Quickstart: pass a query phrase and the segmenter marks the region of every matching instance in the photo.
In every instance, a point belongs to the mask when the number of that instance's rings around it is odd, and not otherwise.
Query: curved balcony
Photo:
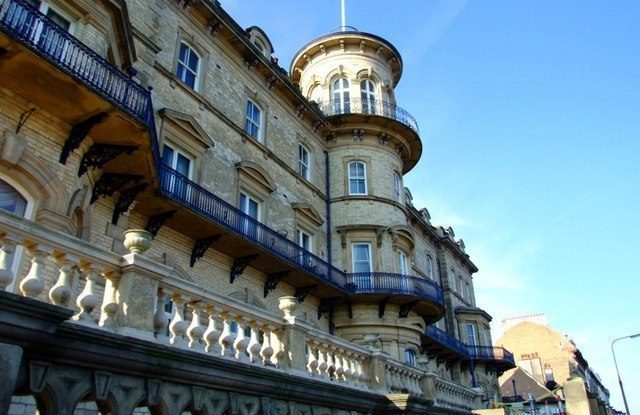
[[[419,130],[417,122],[414,117],[405,110],[392,103],[376,99],[351,98],[347,100],[334,100],[323,104],[321,107],[322,112],[327,116],[332,116],[358,114],[377,116],[395,120],[419,134]]]
[[[489,346],[467,345],[468,355],[471,360],[488,362],[500,372],[510,369],[515,367],[515,362],[513,354],[503,347],[499,346]]]
[[[379,297],[382,301],[401,304],[406,312],[404,316],[412,309],[420,315],[439,318],[444,313],[444,299],[442,289],[432,281],[417,276],[380,272],[369,272],[367,273],[354,273],[346,274],[347,281],[352,287],[352,295],[361,296]]]
[[[454,336],[435,326],[429,325],[425,331],[425,345],[430,355],[436,355],[456,357],[468,357],[468,348],[466,344],[459,340]]]

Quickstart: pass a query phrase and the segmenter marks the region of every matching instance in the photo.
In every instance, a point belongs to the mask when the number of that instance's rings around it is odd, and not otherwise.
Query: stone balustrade
[[[417,395],[422,395],[423,393],[421,383],[424,376],[424,371],[418,369],[410,366],[389,360],[385,362],[385,374],[387,390],[392,393],[405,393]]]
[[[469,411],[482,407],[482,393],[470,388],[465,387],[455,382],[443,378],[429,371],[425,376],[425,380],[431,384],[433,389],[434,401],[434,407],[441,409],[451,409]]]
[[[18,292],[24,296],[75,310],[72,322],[177,348],[274,370],[381,394],[404,394],[428,397],[434,392],[437,404],[444,408],[470,409],[476,406],[476,392],[430,373],[394,360],[381,351],[358,345],[322,331],[296,317],[297,299],[293,297],[282,297],[279,305],[284,314],[275,314],[229,297],[225,297],[177,276],[171,268],[149,257],[134,246],[131,253],[122,256],[98,249],[79,239],[47,229],[41,225],[0,211],[0,289],[4,290],[13,283],[18,283]],[[22,268],[16,266],[17,252],[27,258],[30,263]],[[460,401],[469,402],[461,408]],[[425,381],[434,385],[427,388]]]

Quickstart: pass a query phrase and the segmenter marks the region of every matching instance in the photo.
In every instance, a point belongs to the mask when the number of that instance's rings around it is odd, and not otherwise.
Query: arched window
[[[197,91],[199,86],[200,56],[189,46],[185,43],[181,42],[179,50],[177,69],[176,75],[189,87]]]
[[[307,148],[303,144],[299,143],[298,146],[298,173],[306,179],[309,180],[311,179],[310,158],[310,154]]]
[[[250,100],[248,100],[247,103],[246,113],[245,130],[248,134],[259,141],[263,142],[262,135],[262,110],[257,104]]]
[[[432,280],[434,280],[434,273],[433,260],[431,256],[429,255],[427,255],[427,276]]]
[[[349,163],[348,167],[349,173],[349,195],[362,195],[367,194],[366,171],[366,167],[365,163],[359,161],[356,161]]]
[[[376,113],[375,108],[375,85],[370,79],[366,79],[361,81],[360,85],[361,89],[361,96],[363,113],[374,114]]]
[[[394,171],[393,176],[393,177],[394,198],[396,202],[401,203],[402,197],[401,189],[401,187],[402,189],[400,176],[396,173]]]
[[[405,363],[408,365],[412,366],[416,366],[416,354],[414,350],[410,349],[405,349]]]
[[[19,216],[25,216],[27,204],[27,200],[15,189],[9,184],[3,180],[0,179],[0,209]]]
[[[334,107],[333,109],[335,113],[350,113],[350,102],[349,81],[345,78],[338,78],[333,84],[333,103]]]

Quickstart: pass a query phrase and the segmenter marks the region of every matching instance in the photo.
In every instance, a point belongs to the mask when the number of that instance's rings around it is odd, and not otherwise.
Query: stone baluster
[[[76,321],[88,323],[94,323],[97,321],[90,315],[98,305],[98,296],[96,290],[96,284],[100,278],[100,271],[95,265],[87,262],[81,265],[82,272],[84,273],[85,284],[83,289],[76,301],[79,311],[73,318]]]
[[[71,294],[71,281],[76,271],[75,265],[79,263],[79,258],[75,256],[61,253],[55,256],[55,259],[60,268],[57,283],[49,290],[49,298],[54,305],[68,307]]]
[[[357,356],[354,354],[352,354],[350,361],[351,382],[354,384],[357,384],[359,376],[357,369],[357,361],[356,363]]]
[[[27,297],[35,298],[44,290],[44,281],[43,279],[45,271],[44,266],[44,262],[46,258],[53,253],[52,249],[46,246],[33,244],[27,248],[27,253],[31,258],[31,266],[28,273],[19,285],[22,295]]]
[[[170,344],[184,347],[187,344],[184,338],[188,325],[184,318],[184,309],[187,299],[180,294],[175,294],[171,297],[174,304],[174,311],[169,328],[171,335],[170,340]]]
[[[155,337],[159,339],[162,338],[166,338],[167,328],[168,330],[169,319],[165,310],[165,306],[168,295],[163,289],[159,289],[158,292],[156,302],[156,308],[154,316],[154,325],[153,323]]]
[[[200,301],[195,301],[188,304],[192,311],[192,319],[190,324],[187,329],[186,333],[188,338],[189,338],[188,347],[194,349],[201,349],[201,345],[200,341],[203,337],[205,329],[201,324],[201,314],[204,308],[204,307]]]
[[[326,370],[329,377],[332,378],[335,376],[335,368],[336,370],[335,363],[335,359],[334,357],[332,348],[328,347],[327,350],[327,370]]]
[[[367,378],[367,374],[364,370],[363,363],[363,358],[361,357],[357,357],[356,360],[356,365],[358,377],[358,382],[362,383],[366,383]]]
[[[260,354],[262,347],[259,338],[260,325],[254,320],[249,321],[248,325],[250,329],[250,338],[246,349],[249,354],[249,358],[252,363],[256,363],[262,361]],[[265,336],[263,332],[263,342]]]
[[[231,331],[232,317],[228,312],[225,311],[220,314],[220,316],[223,322],[223,329],[221,334],[219,338],[219,343],[221,347],[221,356],[231,356],[234,351],[233,347],[234,337]]]
[[[119,271],[107,271],[102,274],[105,279],[105,285],[99,325],[103,327],[112,328],[115,326],[116,316],[118,309],[118,302],[116,294],[118,282],[120,277]]]
[[[263,335],[263,341],[262,346],[259,353],[262,358],[263,365],[271,365],[271,359],[274,354],[274,350],[271,345],[272,343],[271,338],[273,330],[273,327],[269,325],[265,325],[262,327]]]
[[[221,333],[218,329],[217,324],[217,312],[214,306],[205,307],[205,311],[208,316],[208,325],[206,330],[203,336],[206,344],[205,350],[209,353],[220,354],[220,346],[218,342]]]
[[[12,235],[3,234],[0,240],[0,290],[4,290],[13,282],[15,277],[12,268],[16,247],[23,242],[21,239]]]
[[[351,381],[351,372],[350,359],[351,353],[347,351],[346,351],[343,356],[343,361],[342,365],[343,369],[343,378],[346,383],[350,383]]]
[[[286,355],[284,348],[283,339],[283,329],[275,327],[272,331],[271,336],[271,344],[274,351],[271,361],[276,367],[282,367],[285,359]]]
[[[235,320],[238,328],[236,338],[233,344],[235,351],[235,358],[240,361],[248,362],[248,358],[245,352],[246,352],[249,343],[249,339],[245,336],[245,328],[244,324],[246,320],[241,316],[236,316]]]
[[[316,346],[314,340],[309,340],[307,344],[308,357],[307,362],[307,368],[309,373],[313,376],[317,373],[317,369],[319,365],[319,361],[316,355]]]
[[[343,350],[339,348],[336,348],[335,351],[335,360],[334,358],[335,364],[334,362],[335,368],[335,379],[341,382],[343,381],[343,377],[342,376],[344,372],[344,369],[342,365],[342,360]]]
[[[328,365],[326,357],[325,345],[321,343],[318,343],[317,347],[318,355],[318,363],[317,370],[321,377],[323,377],[323,378],[327,376],[327,372],[326,372]]]

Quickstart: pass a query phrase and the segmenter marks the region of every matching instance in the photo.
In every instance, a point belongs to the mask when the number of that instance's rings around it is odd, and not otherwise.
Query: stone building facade
[[[568,414],[605,415],[613,412],[609,403],[609,391],[602,383],[599,377],[590,366],[572,339],[550,327],[545,314],[534,314],[503,319],[504,335],[495,342],[513,351],[517,367],[525,371],[541,385],[563,397]],[[514,397],[514,385],[508,382],[515,369],[510,369],[499,378],[504,397]],[[519,385],[515,385],[516,393]]]
[[[351,28],[320,37],[300,48],[287,73],[272,56],[274,47],[260,27],[241,28],[215,0],[0,0],[0,289],[0,366],[6,374],[0,397],[0,413],[112,413],[213,414],[466,413],[499,399],[497,375],[514,364],[510,352],[492,346],[488,314],[475,304],[472,275],[477,269],[452,229],[432,225],[427,209],[415,207],[401,179],[420,159],[422,148],[417,121],[397,105],[394,90],[403,72],[402,57],[389,41]]]

